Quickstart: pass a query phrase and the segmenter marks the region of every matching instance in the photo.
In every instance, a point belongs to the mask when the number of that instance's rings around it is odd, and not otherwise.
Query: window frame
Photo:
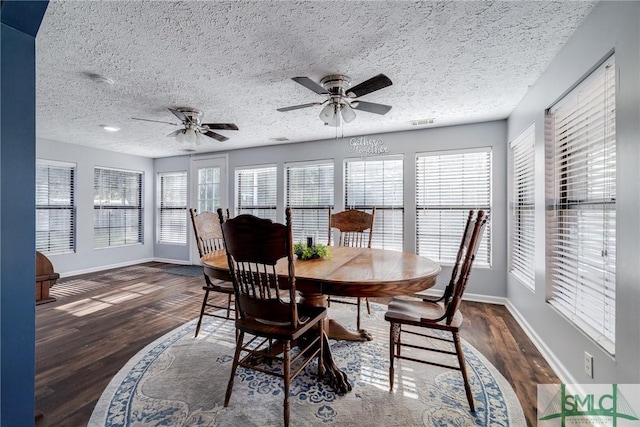
[[[284,164],[285,206],[291,208],[292,216],[292,226],[293,242],[306,241],[305,238],[311,236],[319,243],[328,244],[329,217],[329,211],[334,208],[335,184],[335,164],[332,158],[325,160],[314,160],[298,162],[288,162]],[[316,169],[323,167],[330,169],[328,175],[331,181],[330,190],[324,194],[319,194],[318,190],[319,186],[312,186],[308,189],[306,184],[301,190],[306,195],[313,193],[320,199],[328,196],[328,200],[324,203],[308,204],[296,202],[292,204],[292,196],[291,173],[292,169],[301,169],[305,171]],[[319,176],[320,181],[323,177]]]
[[[158,244],[187,245],[188,216],[188,174],[186,170],[182,171],[158,172],[157,177],[158,192],[157,221],[158,227],[156,240]],[[167,189],[165,181],[172,178],[178,180],[183,180],[182,187],[178,188]],[[165,201],[166,191],[171,190],[178,199],[179,204],[169,201]],[[176,229],[180,229],[179,233],[175,233]],[[162,238],[168,235],[168,239]]]
[[[404,233],[405,223],[404,214],[405,210],[404,201],[404,181],[405,159],[404,153],[384,156],[345,158],[343,164],[344,205],[346,209],[356,209],[371,213],[374,205],[376,209],[373,229],[372,248],[404,251]],[[400,173],[400,190],[389,196],[391,203],[386,203],[386,197],[383,192],[384,204],[366,203],[357,203],[358,201],[350,200],[348,165],[360,162],[364,164],[379,162],[397,162],[401,162]],[[368,194],[380,194],[380,189],[387,190],[385,184],[398,185],[395,181],[383,181],[367,181],[362,190],[363,194],[370,185],[378,185],[375,191]],[[384,226],[386,222],[391,222],[393,231],[387,232],[389,228]],[[398,212],[400,220],[399,231],[395,225],[395,221],[398,221]]]
[[[492,221],[491,214],[493,202],[493,151],[491,146],[416,153],[415,162],[416,173],[415,178],[415,218],[416,254],[425,256],[443,265],[453,265],[459,246],[465,223],[470,209],[482,209],[490,216],[474,264],[474,268],[492,268]],[[480,202],[477,188],[472,187],[479,181],[475,178],[466,181],[471,188],[468,193],[462,193],[470,198],[470,202],[450,204],[439,195],[434,203],[428,203],[426,199],[428,180],[437,186],[433,193],[440,194],[452,194],[452,188],[460,188],[460,183],[452,181],[451,177],[455,176],[458,180],[462,178],[461,171],[468,170],[463,163],[465,155],[474,155],[480,153],[486,154],[486,170],[483,165],[482,172],[486,177],[486,187],[482,187],[487,196]],[[434,222],[438,233],[426,233],[421,231],[421,216],[427,215],[430,210],[439,213],[440,219]],[[432,168],[438,176],[430,177],[431,169],[426,167],[427,158],[442,158],[450,157],[452,164],[445,168],[441,163],[446,160],[438,160],[438,168]],[[422,238],[431,245],[434,243],[433,235],[438,237],[437,243],[438,247],[437,251],[424,253],[427,248],[420,243]],[[450,174],[448,181],[444,180],[441,171]],[[456,165],[454,156],[464,156]],[[423,158],[425,164],[420,164]],[[452,173],[447,171],[456,171]]]
[[[77,209],[75,196],[77,173],[77,163],[72,163],[41,159],[37,159],[36,164],[36,195],[35,199],[36,211],[36,233],[35,240],[36,250],[48,255],[54,255],[72,253],[76,252],[77,229],[76,225]],[[69,180],[68,184],[69,196],[69,204],[52,203],[51,196],[51,190],[54,185],[51,181],[51,175],[52,169],[57,169],[65,171],[69,173]],[[51,213],[60,211],[63,210],[69,211],[68,230],[51,230]],[[39,175],[38,170],[42,167],[46,167],[47,175],[47,182],[46,186],[47,196],[47,204],[38,203],[41,185],[39,181]],[[46,231],[38,229],[39,219],[39,212],[46,212],[48,226]],[[69,236],[61,239],[55,238],[52,244],[52,233],[63,231]],[[47,233],[47,239],[41,239],[43,233]],[[64,245],[63,242],[69,242]]]
[[[259,165],[236,167],[234,175],[235,177],[235,211],[236,215],[245,214],[251,214],[258,217],[270,219],[277,222],[278,194],[277,164],[266,164],[264,165]],[[253,204],[243,204],[241,198],[241,185],[242,175],[253,171],[253,183],[249,186],[253,188]],[[272,184],[275,189],[272,194],[266,194],[269,203],[261,204],[257,202],[261,194],[265,196],[260,190],[260,181],[257,175],[261,172],[269,173],[269,179],[274,179]]]
[[[509,272],[515,276],[521,283],[529,289],[535,291],[535,151],[535,123],[532,123],[509,143],[509,168],[511,231],[509,241],[510,246],[509,255]]]
[[[144,172],[100,166],[94,166],[94,224],[93,249],[102,249],[144,244]],[[108,200],[104,198],[106,190],[102,181],[103,175],[97,176],[99,170],[113,175],[114,180],[107,183],[113,188],[114,184],[122,183],[117,179],[134,178],[137,180],[137,186],[134,190],[135,196],[132,200],[136,201],[136,205],[111,205],[112,200],[116,201],[110,197]],[[111,226],[100,225],[100,215],[104,212],[109,212],[109,216],[116,212],[123,212],[123,218],[116,218],[116,220],[122,220],[123,225]],[[137,216],[137,226],[127,225],[127,212],[134,212]],[[107,240],[106,244],[100,244],[99,230],[107,230]],[[115,239],[111,236],[118,230],[124,231],[124,237],[121,244],[119,239]],[[134,229],[135,238],[129,239],[129,233],[126,229]],[[119,201],[124,202],[127,197],[121,197]],[[96,205],[96,196],[100,197]]]
[[[546,302],[608,353],[615,356],[616,290],[616,182],[617,176],[616,123],[617,69],[613,53],[605,59],[547,110],[545,128],[546,209]],[[598,139],[598,127],[602,127],[602,137]],[[603,102],[595,101],[600,95]]]

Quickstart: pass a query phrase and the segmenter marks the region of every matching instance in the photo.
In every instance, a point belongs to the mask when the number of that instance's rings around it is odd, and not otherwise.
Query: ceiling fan
[[[350,87],[350,77],[338,74],[324,77],[319,84],[307,77],[295,77],[291,79],[320,95],[326,95],[327,99],[322,102],[316,102],[276,109],[281,112],[322,105],[326,105],[321,111],[319,117],[327,126],[338,127],[342,120],[346,123],[353,121],[356,116],[354,109],[382,115],[386,114],[392,107],[387,105],[358,100],[360,97],[391,85],[391,81],[385,74],[379,74],[353,87]]]
[[[221,142],[228,140],[230,138],[212,131],[213,129],[218,130],[238,130],[238,127],[232,123],[200,123],[204,113],[197,109],[188,107],[179,107],[174,109],[169,107],[169,110],[183,123],[179,124],[169,122],[137,118],[131,118],[137,120],[155,122],[169,124],[176,126],[183,126],[183,128],[175,131],[167,135],[169,137],[175,137],[178,142],[200,145],[201,143],[206,141],[205,137],[211,138]]]

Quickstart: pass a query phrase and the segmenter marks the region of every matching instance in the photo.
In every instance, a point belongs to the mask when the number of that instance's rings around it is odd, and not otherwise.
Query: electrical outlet
[[[586,374],[591,378],[593,378],[593,358],[589,353],[585,352],[584,355],[584,369]]]

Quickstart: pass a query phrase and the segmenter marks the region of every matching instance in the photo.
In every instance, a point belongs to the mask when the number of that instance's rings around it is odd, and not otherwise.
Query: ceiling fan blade
[[[293,77],[292,80],[313,91],[318,94],[328,94],[329,92],[323,87],[314,81],[307,77]]]
[[[179,134],[185,131],[183,130],[185,129],[179,129],[167,135],[167,137],[175,137]]]
[[[383,74],[379,74],[349,89],[345,92],[347,96],[352,96],[359,97],[378,90],[386,87],[392,85],[391,80],[387,76]]]
[[[352,103],[352,108],[359,110],[377,114],[383,115],[387,113],[392,107],[388,105],[381,104],[362,101],[356,101]]]
[[[169,112],[170,110],[177,118],[183,122],[188,121],[190,121],[188,117],[181,111],[175,109],[169,108]]]
[[[211,131],[208,131],[203,133],[203,135],[205,135],[209,137],[221,142],[228,140],[229,138],[219,134]]]
[[[311,103],[293,106],[288,107],[278,108],[277,111],[282,112],[284,112],[299,109],[320,105],[324,104],[320,102],[313,102],[315,103]]]
[[[232,123],[204,123],[206,124],[202,124],[202,126],[206,126],[210,129],[233,130],[239,130],[237,126],[238,125],[236,125]]]
[[[133,120],[145,121],[152,122],[168,124],[176,126],[180,125],[178,124],[169,122],[153,120],[148,119],[136,118],[134,116]]]

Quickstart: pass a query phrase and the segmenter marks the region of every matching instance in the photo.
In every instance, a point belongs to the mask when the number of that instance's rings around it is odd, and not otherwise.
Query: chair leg
[[[390,355],[389,378],[390,387],[389,392],[393,391],[394,381],[394,365],[395,353],[394,348],[396,340],[395,331],[395,325],[392,321],[390,324],[390,340],[389,345]]]
[[[231,298],[232,298],[231,294],[228,295],[227,310],[227,316],[226,314],[227,319],[230,319],[231,307]]]
[[[460,341],[459,336],[457,332],[453,332],[453,338],[460,367],[464,382],[465,391],[467,397],[471,412],[475,412],[475,409],[473,397],[468,379],[465,360]]]
[[[356,330],[360,331],[360,314],[361,298],[359,297],[357,297],[357,326]]]
[[[284,371],[283,373],[284,377],[284,426],[287,427],[289,426],[290,412],[289,402],[290,382],[291,381],[290,374],[290,357],[291,343],[289,340],[285,340],[284,345],[284,367],[283,365]]]
[[[195,332],[195,337],[197,337],[199,333],[199,331],[201,327],[202,321],[206,307],[206,303],[207,303],[209,295],[209,291],[208,288],[205,292],[199,317]]]
[[[372,314],[371,313],[370,306],[369,302],[368,297],[365,297],[365,299],[367,310],[368,315]]]
[[[224,407],[227,407],[231,396],[234,380],[235,373],[237,368],[242,347],[244,336],[244,332],[236,330],[237,334],[236,348],[233,361],[230,377],[226,391],[224,403]]]
[[[323,343],[324,335],[324,321],[320,321],[318,326],[319,332],[319,338],[318,345],[320,346],[319,350],[318,359],[318,377],[320,378],[324,377],[325,370],[324,361],[324,347]]]

